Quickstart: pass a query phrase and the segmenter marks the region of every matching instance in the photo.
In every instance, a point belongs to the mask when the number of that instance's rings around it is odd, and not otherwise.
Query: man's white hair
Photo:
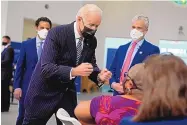
[[[93,4],[88,4],[84,5],[83,7],[81,7],[76,16],[76,18],[79,16],[83,17],[84,19],[86,15],[90,12],[98,12],[102,18],[102,11],[97,5]]]
[[[145,23],[147,30],[149,26],[149,18],[143,15],[136,15],[132,20],[132,22],[139,20],[143,20]]]

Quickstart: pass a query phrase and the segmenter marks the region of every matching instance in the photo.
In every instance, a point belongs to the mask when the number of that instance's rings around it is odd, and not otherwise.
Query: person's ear
[[[79,16],[77,18],[78,21],[81,21],[82,18]]]
[[[132,81],[128,81],[125,86],[126,89],[132,89],[133,88],[133,84]]]
[[[38,27],[36,26],[35,25],[36,33],[38,31]]]

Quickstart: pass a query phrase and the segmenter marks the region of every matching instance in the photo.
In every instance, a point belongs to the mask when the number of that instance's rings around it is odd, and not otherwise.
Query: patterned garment
[[[120,121],[123,117],[133,116],[137,114],[138,110],[138,108],[141,103],[140,101],[131,100],[126,98],[124,98],[120,96],[100,96],[92,99],[90,107],[90,112],[93,118],[95,119],[96,125],[119,125]]]

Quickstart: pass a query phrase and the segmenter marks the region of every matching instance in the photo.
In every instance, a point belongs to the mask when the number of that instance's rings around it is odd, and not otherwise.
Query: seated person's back
[[[119,96],[100,96],[93,99],[92,100],[90,106],[90,112],[92,116],[93,117],[94,117],[96,122],[98,125],[106,123],[108,125],[108,124],[113,125],[118,125],[118,124],[121,119],[122,118],[126,116],[133,116],[137,114],[137,110],[141,102],[137,100],[134,100],[126,98]]]
[[[137,110],[139,106],[141,103],[141,96],[136,96],[138,95],[142,95],[142,90],[140,89],[142,82],[141,84],[140,77],[141,73],[137,71],[142,71],[143,67],[143,64],[138,64],[133,67],[130,70],[124,82],[125,83],[121,85],[123,86],[125,92],[124,95],[114,96],[105,96],[107,95],[99,96],[94,98],[90,101],[80,102],[80,104],[76,107],[75,112],[76,117],[83,123],[88,124],[107,125],[119,125],[120,120],[124,117],[127,116],[133,116],[137,114]]]
[[[185,63],[183,60],[176,56],[170,55],[155,55],[150,57],[144,62],[144,72],[141,80],[144,83],[142,88],[144,89],[143,94],[144,95],[142,99],[143,100],[136,116],[135,116],[131,119],[132,125],[135,124],[139,125],[143,124],[148,125],[148,123],[153,124],[155,123],[160,124],[164,123],[160,121],[164,121],[168,123],[165,124],[174,123],[178,121],[184,122],[187,124],[185,121],[187,117],[187,68]],[[127,123],[130,125],[130,121],[126,121],[125,119],[127,118],[124,118],[123,123]]]

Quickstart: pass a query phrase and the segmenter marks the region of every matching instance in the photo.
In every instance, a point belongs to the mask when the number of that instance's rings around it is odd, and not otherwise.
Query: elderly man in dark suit
[[[88,76],[93,81],[100,87],[103,83],[108,81],[111,76],[111,72],[106,69],[100,71],[96,63],[95,50],[97,45],[97,41],[94,35],[97,29],[101,22],[102,12],[100,8],[95,5],[91,4],[87,4],[80,9],[76,17],[76,22],[69,24],[56,27],[50,30],[46,39],[41,57],[33,73],[28,90],[26,95],[25,106],[25,116],[24,120],[23,125],[45,125],[51,116],[60,108],[64,108],[70,115],[70,116],[75,117],[74,110],[77,104],[77,98],[75,86],[74,81],[77,76]],[[59,125],[62,124],[58,122]]]
[[[10,94],[9,87],[12,76],[13,66],[14,55],[14,51],[10,44],[11,40],[9,36],[3,36],[2,40],[2,44],[1,61],[1,112],[7,112],[9,111],[10,103]]]

